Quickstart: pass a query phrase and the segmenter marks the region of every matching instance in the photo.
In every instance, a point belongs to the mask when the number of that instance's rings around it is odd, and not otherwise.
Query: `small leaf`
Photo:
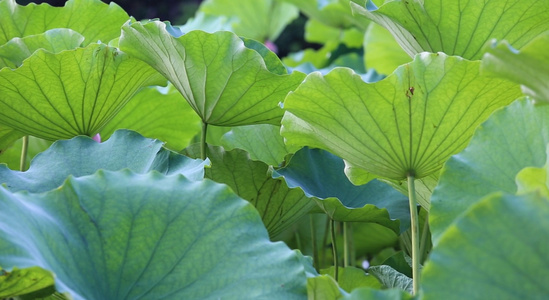
[[[0,164],[0,184],[4,184],[12,191],[26,190],[35,193],[45,192],[57,188],[70,175],[77,177],[94,174],[99,169],[111,170],[115,171],[127,168],[138,173],[146,173],[154,170],[168,175],[177,174],[182,174],[193,180],[201,180],[204,175],[204,166],[206,162],[199,160],[194,160],[162,148],[162,141],[147,139],[136,133],[125,130],[119,130],[112,135],[110,139],[102,143],[98,143],[87,137],[77,137],[67,141],[57,141],[47,150],[39,155],[32,161],[31,166],[26,172],[11,171],[5,166]]]
[[[387,288],[397,288],[401,290],[407,291],[408,293],[412,293],[412,279],[405,275],[395,270],[391,267],[386,265],[382,265],[380,266],[373,266],[368,269],[368,272],[378,278],[383,285]]]
[[[533,194],[514,196],[497,193],[484,198],[473,205],[449,226],[440,238],[437,246],[433,248],[429,260],[423,270],[422,281],[423,299],[511,299],[544,299],[549,293],[546,277],[549,264],[546,254],[549,250],[549,245],[546,238],[549,234],[549,199]]]
[[[513,0],[505,1],[493,0],[479,1],[415,0],[398,0],[387,2],[377,9],[371,11],[355,3],[350,2],[354,13],[383,26],[390,31],[404,50],[412,57],[421,52],[443,52],[449,55],[459,56],[471,60],[479,60],[482,56],[482,49],[485,43],[493,38],[507,40],[516,47],[520,48],[538,35],[549,29],[549,2],[534,0]]]
[[[504,41],[496,42],[494,41],[482,58],[482,63],[481,67],[484,72],[522,84],[523,92],[527,95],[541,102],[549,102],[549,88],[547,84],[549,81],[549,53],[545,50],[549,48],[549,31],[532,40],[518,51],[511,47],[508,42]]]
[[[295,72],[290,75],[278,75],[269,71],[263,58],[257,51],[245,47],[242,40],[231,32],[218,32],[211,34],[200,31],[192,31],[178,38],[173,37],[166,29],[166,23],[156,21],[144,24],[137,22],[123,26],[120,46],[123,51],[150,64],[174,84],[205,123],[220,126],[232,126],[264,123],[278,125],[283,112],[277,104],[284,99],[288,92],[294,90],[304,78],[304,74]]]
[[[28,267],[30,268],[20,269],[14,268],[8,272],[0,269],[0,299],[8,298],[25,295],[51,287],[55,284],[54,277],[52,273],[39,267]]]
[[[320,275],[315,277],[309,278],[307,280],[307,289],[308,299],[321,300],[326,300],[341,299],[342,293],[337,283],[332,276],[326,275]]]
[[[86,47],[54,54],[40,50],[26,60],[22,66],[16,69],[4,68],[0,70],[0,123],[23,133],[50,140],[65,139],[80,135],[94,136],[127,102],[140,87],[157,82],[161,78],[157,72],[144,63],[103,44],[93,44]]]
[[[354,267],[347,267],[343,268],[339,268],[338,273],[338,284],[341,288],[347,292],[350,292],[357,288],[364,287],[369,287],[373,288],[380,289],[382,286],[378,279],[372,275],[365,273],[365,271]],[[334,277],[334,266],[320,271],[321,274],[327,274]]]
[[[418,179],[438,172],[448,158],[466,146],[476,127],[495,110],[508,104],[521,95],[517,85],[506,82],[478,76],[480,62],[468,61],[458,57],[450,57],[442,53],[434,54],[423,53],[415,57],[412,63],[399,67],[394,73],[379,82],[368,84],[362,81],[360,77],[348,69],[336,68],[324,77],[317,73],[310,73],[302,85],[285,99],[284,106],[286,112],[282,121],[282,132],[287,144],[314,147],[328,150],[353,165],[376,175],[399,181],[411,174]]]
[[[290,250],[284,243],[271,243],[256,210],[247,202],[237,196],[226,186],[207,180],[197,182],[188,180],[181,176],[165,176],[156,172],[137,174],[125,170],[120,172],[100,171],[93,175],[77,178],[71,177],[59,188],[42,194],[12,193],[0,186],[0,228],[3,233],[0,237],[0,256],[4,265],[25,267],[29,265],[37,265],[56,273],[57,289],[62,292],[69,291],[75,299],[153,299],[170,298],[174,299],[261,298],[302,299],[306,292],[306,278],[304,262],[299,253]]]
[[[106,43],[120,35],[120,28],[129,18],[126,12],[115,3],[106,4],[98,0],[70,0],[66,2],[64,7],[53,7],[47,4],[36,5],[35,2],[25,6],[18,5],[14,0],[5,0],[0,2],[0,18],[2,21],[0,25],[0,46],[15,37],[23,37],[42,33],[54,28],[66,28],[71,29],[81,34],[86,38],[85,45],[101,41]],[[99,17],[101,21],[97,21]]]

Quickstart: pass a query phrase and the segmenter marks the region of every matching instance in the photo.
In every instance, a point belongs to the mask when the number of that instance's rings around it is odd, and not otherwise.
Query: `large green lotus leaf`
[[[79,33],[85,37],[85,45],[94,43],[99,40],[106,43],[120,35],[120,28],[129,18],[126,12],[116,4],[112,2],[108,5],[98,0],[70,0],[66,2],[64,7],[53,7],[47,4],[43,4],[37,5],[33,3],[26,6],[21,6],[16,4],[15,0],[2,0],[0,4],[0,42],[1,45],[16,37],[23,37],[42,33],[50,29],[59,28],[69,28]]]
[[[240,126],[234,128],[222,137],[221,142],[226,150],[237,148],[247,151],[252,159],[262,161],[270,165],[277,166],[284,161],[287,155],[298,150],[298,147],[286,146],[283,139],[280,135],[280,127],[278,126],[266,124],[259,124],[257,125]]]
[[[301,82],[305,75],[296,71],[290,75],[279,75],[269,71],[261,54],[253,49],[246,48],[242,40],[231,32],[218,32],[211,34],[201,31],[193,31],[175,39],[167,30],[165,23],[156,21],[143,24],[138,22],[123,26],[120,46],[123,51],[148,63],[169,79],[191,105],[205,123],[221,126],[232,126],[262,123],[279,124],[283,112],[278,105],[290,90],[294,90]]]
[[[282,134],[288,143],[325,149],[341,157],[351,164],[379,176],[399,181],[410,175],[421,178],[437,172],[449,157],[466,146],[476,127],[495,110],[508,104],[521,95],[519,87],[513,83],[478,76],[480,61],[470,61],[440,53],[435,54],[423,53],[416,56],[413,62],[399,67],[393,74],[378,82],[370,84],[363,82],[361,78],[349,69],[337,68],[324,76],[317,73],[309,74],[303,84],[286,98],[284,105],[286,112],[282,121]]]
[[[432,0],[398,0],[387,2],[376,10],[369,10],[355,3],[351,4],[354,13],[360,15],[385,27],[393,34],[403,49],[411,56],[424,51],[431,52],[443,52],[449,55],[454,55],[473,60],[480,59],[483,54],[482,49],[486,42],[493,38],[508,40],[515,47],[520,48],[538,35],[549,29],[549,2],[534,0],[516,0],[502,1],[498,0],[474,1]]]
[[[392,229],[397,233],[404,231],[409,227],[409,205],[406,197],[385,183],[375,180],[365,185],[355,186],[348,180],[343,171],[344,163],[342,159],[324,150],[303,148],[294,155],[287,166],[276,171],[276,176],[283,176],[291,187],[300,186],[308,196],[314,197],[318,205],[333,219],[338,221],[359,222],[370,222],[377,223]]]
[[[14,170],[20,170],[21,157],[23,144],[23,139],[19,138],[6,149],[0,153],[0,163],[4,163],[10,168]],[[24,168],[26,170],[29,168],[31,160],[38,154],[46,150],[52,143],[52,142],[30,136],[29,137],[27,148],[26,162]]]
[[[437,246],[433,248],[429,260],[423,269],[421,286],[424,299],[544,299],[549,293],[547,282],[547,271],[549,267],[549,261],[546,254],[549,250],[549,245],[546,238],[549,234],[549,200],[534,193],[518,196],[507,195],[496,193],[485,198],[473,205],[443,233]]]
[[[26,134],[50,140],[71,138],[77,135],[95,135],[127,102],[140,87],[158,82],[161,76],[146,64],[104,44],[93,44],[86,47],[55,54],[40,50],[27,59],[23,65],[16,69],[5,68],[0,70],[0,123]]]
[[[232,29],[237,35],[257,40],[262,42],[267,40],[274,41],[280,34],[285,27],[299,15],[299,10],[294,6],[290,4],[275,0],[240,0],[237,6],[232,0],[205,0],[198,10],[208,15],[225,16],[232,19],[231,25]]]
[[[49,287],[53,287],[55,283],[53,273],[36,266],[23,269],[14,268],[9,272],[0,269],[0,297],[3,299],[25,295],[45,289]]]
[[[549,30],[533,40],[518,51],[511,47],[507,41],[494,42],[484,55],[481,66],[482,70],[513,81],[522,84],[523,90],[526,94],[539,101],[549,102],[549,88],[547,82],[549,82],[549,52],[545,50],[549,49]]]
[[[101,170],[93,175],[78,178],[70,177],[60,188],[41,194],[13,193],[0,186],[0,227],[3,233],[0,239],[0,257],[3,266],[39,266],[55,273],[57,289],[62,292],[69,291],[75,299],[259,299],[302,299],[306,292],[306,276],[303,262],[299,254],[280,242],[272,243],[255,209],[247,202],[238,197],[226,186],[208,180],[190,181],[182,176],[165,176],[156,172],[137,174],[127,170],[115,172]]]
[[[165,147],[178,151],[187,147],[195,136],[200,133],[201,127],[199,118],[177,90],[170,84],[168,88],[152,87],[147,87],[138,92],[124,107],[104,128],[101,133],[102,138],[106,138],[118,129],[124,128],[136,131],[147,137],[158,139],[166,143]]]
[[[222,147],[209,146],[207,151],[211,166],[205,170],[205,177],[229,186],[241,197],[254,205],[258,211],[271,237],[275,237],[316,207],[315,202],[311,199],[300,189],[290,188],[284,179],[273,179],[271,167],[263,162],[251,160],[248,153],[239,149],[234,149],[226,152]],[[197,147],[189,147],[187,150],[191,157],[199,157]]]
[[[53,53],[57,53],[66,50],[73,49],[80,46],[84,40],[84,37],[80,34],[70,29],[61,28],[57,29],[52,29],[40,34],[32,35],[21,38],[14,38],[5,44],[0,46],[0,68],[5,67],[15,68],[20,66],[22,62],[38,49],[43,49]]]
[[[441,235],[455,219],[472,205],[484,197],[498,191],[513,194],[517,193],[516,175],[526,167],[543,167],[546,162],[546,151],[549,140],[549,105],[540,105],[536,106],[532,101],[520,100],[496,113],[478,129],[467,148],[447,161],[441,175],[439,183],[431,198],[430,223],[434,246],[438,243]]]
[[[7,188],[13,191],[25,190],[36,193],[51,190],[61,185],[68,175],[78,177],[92,174],[101,169],[114,171],[128,168],[137,173],[146,173],[154,170],[167,175],[181,174],[192,180],[203,180],[205,162],[201,160],[194,160],[162,148],[162,142],[145,138],[137,133],[126,130],[119,130],[112,135],[110,139],[102,143],[98,143],[90,138],[81,136],[69,140],[57,141],[49,149],[35,157],[30,167],[26,172],[12,171],[4,165],[0,165],[0,184],[6,184]]]
[[[353,26],[357,26],[362,29],[365,29],[367,25],[359,19],[353,16],[352,12],[349,6],[350,0],[281,0],[281,1],[290,3],[296,6],[306,15],[311,19],[315,19],[331,27],[338,28],[348,28]]]
[[[373,68],[378,72],[382,74],[391,74],[400,65],[410,62],[412,59],[400,46],[388,30],[381,26],[375,23],[370,23],[364,37],[364,62],[367,69]]]

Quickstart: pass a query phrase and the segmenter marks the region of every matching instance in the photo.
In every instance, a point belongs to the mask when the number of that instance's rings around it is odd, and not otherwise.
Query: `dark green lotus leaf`
[[[387,2],[373,11],[355,3],[351,3],[353,12],[377,23],[388,29],[394,36],[403,49],[411,56],[425,51],[430,52],[443,52],[449,55],[461,56],[466,59],[477,60],[481,58],[483,54],[482,49],[486,42],[494,38],[506,40],[519,49],[540,34],[549,29],[549,2],[534,0],[511,0],[507,1],[493,0],[481,1],[423,0],[397,0]]]
[[[294,6],[284,2],[275,0],[266,0],[262,1],[252,0],[240,0],[237,6],[233,0],[205,0],[198,10],[202,12],[207,15],[224,16],[232,20],[231,25],[232,29],[237,35],[257,40],[263,42],[266,40],[275,41],[285,27],[299,15],[299,10]]]
[[[436,173],[451,155],[458,152],[467,145],[476,127],[495,110],[508,104],[521,95],[518,85],[506,81],[478,76],[480,61],[470,61],[440,53],[435,54],[423,53],[416,56],[413,62],[399,67],[395,72],[383,80],[370,84],[366,83],[349,69],[337,68],[324,76],[317,73],[309,74],[303,84],[286,98],[284,105],[286,112],[283,119],[281,132],[287,143],[324,149],[344,159],[352,165],[379,176],[399,181],[410,175],[420,178]]]
[[[272,169],[266,164],[260,161],[253,161],[247,152],[239,149],[234,149],[226,152],[222,147],[209,146],[207,155],[211,163],[211,167],[205,170],[205,177],[229,186],[241,197],[254,205],[258,211],[271,237],[275,237],[317,206],[314,201],[305,195],[301,189],[290,188],[284,179],[273,179],[272,174]],[[191,157],[198,157],[199,150],[192,146],[187,149]]]
[[[533,40],[518,51],[509,45],[508,41],[493,42],[484,55],[481,66],[482,70],[493,75],[505,78],[521,84],[525,93],[538,101],[549,102],[549,88],[547,84],[549,81],[549,52],[545,50],[549,49],[549,30]]]
[[[295,72],[289,75],[281,75],[270,72],[261,54],[252,49],[246,48],[243,41],[231,32],[218,32],[211,34],[201,31],[192,31],[177,38],[173,36],[167,31],[165,23],[156,21],[143,24],[138,22],[123,26],[120,46],[123,51],[150,64],[174,84],[205,123],[220,126],[229,126],[246,125],[262,123],[279,124],[283,112],[278,105],[284,98],[288,92],[294,90],[301,82],[305,75],[299,72]]]
[[[101,133],[102,138],[105,139],[118,129],[124,128],[136,131],[145,136],[151,138],[156,138],[166,143],[165,147],[178,151],[183,149],[188,146],[195,136],[200,133],[201,127],[200,119],[176,89],[170,84],[168,88],[152,87],[147,87],[138,92],[124,107],[103,129]]]
[[[146,64],[104,44],[92,44],[86,47],[55,54],[40,50],[27,59],[23,65],[16,69],[4,68],[0,70],[0,123],[23,133],[50,140],[65,139],[80,135],[94,136],[124,106],[137,90],[143,86],[158,83],[161,76]]]
[[[39,266],[55,273],[57,290],[70,292],[75,299],[274,299],[303,299],[306,293],[306,272],[300,254],[291,250],[285,244],[271,242],[256,210],[247,202],[238,197],[226,186],[208,180],[190,181],[182,176],[165,176],[156,172],[137,174],[127,170],[115,172],[101,170],[93,175],[77,178],[70,176],[60,188],[41,194],[13,193],[0,186],[0,254],[3,266]]]
[[[518,101],[496,113],[478,129],[467,148],[460,153],[448,160],[441,174],[439,184],[431,196],[430,227],[433,237],[433,244],[436,245],[442,234],[454,220],[472,205],[484,197],[495,192],[502,192],[513,194],[517,192],[516,178],[518,173],[526,167],[543,167],[546,162],[546,150],[549,143],[549,105],[535,105],[532,101],[524,100]]]
[[[35,2],[25,6],[18,5],[14,0],[2,0],[0,4],[0,44],[1,45],[16,37],[25,37],[31,35],[40,34],[54,28],[69,28],[79,33],[85,37],[85,45],[95,43],[99,40],[106,43],[120,35],[120,28],[129,18],[126,12],[116,4],[112,2],[109,5],[98,0],[70,0],[66,2],[64,7],[53,7],[47,4],[36,5]]]
[[[146,173],[154,170],[167,175],[181,174],[193,180],[201,180],[204,175],[204,166],[207,162],[200,160],[194,160],[162,148],[162,142],[145,138],[135,132],[124,130],[119,130],[112,135],[110,139],[102,143],[98,143],[90,138],[81,136],[69,140],[57,141],[49,149],[35,157],[29,169],[25,172],[12,171],[4,165],[0,165],[0,184],[4,184],[12,191],[26,190],[35,193],[42,192],[54,189],[61,185],[66,178],[70,175],[77,177],[93,174],[100,169],[110,170],[114,171],[128,168],[137,173]]]
[[[423,299],[544,299],[549,293],[546,276],[549,268],[549,261],[546,254],[549,250],[549,245],[546,238],[549,234],[549,199],[535,193],[516,196],[497,193],[486,197],[473,205],[449,226],[440,238],[437,246],[433,248],[430,257],[423,270],[421,284]]]
[[[355,186],[348,180],[344,173],[344,163],[342,159],[324,150],[303,148],[294,155],[287,166],[276,171],[275,176],[283,176],[291,187],[300,186],[309,197],[314,197],[318,205],[333,219],[339,221],[349,221],[372,222],[386,226],[398,233],[405,230],[410,226],[409,205],[406,197],[385,183],[375,180],[365,185]]]
[[[30,267],[23,269],[14,268],[10,271],[0,270],[0,297],[3,299],[30,294],[54,286],[54,277],[52,273],[39,267]]]
[[[38,49],[43,49],[53,53],[57,53],[66,50],[73,49],[80,46],[84,40],[84,37],[80,34],[70,29],[59,28],[49,30],[41,34],[32,35],[21,38],[14,38],[5,44],[0,46],[0,68],[5,67],[15,68],[20,66],[22,62]]]
[[[247,151],[252,159],[262,161],[270,165],[277,166],[282,162],[288,154],[293,153],[298,150],[298,147],[286,146],[283,139],[280,135],[280,127],[278,126],[266,124],[259,124],[257,125],[241,126],[233,128],[222,137],[221,143],[227,151],[236,148],[238,148]]]

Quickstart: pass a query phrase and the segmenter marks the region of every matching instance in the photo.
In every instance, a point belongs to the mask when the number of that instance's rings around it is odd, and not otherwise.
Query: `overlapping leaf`
[[[352,165],[382,177],[399,180],[411,175],[421,178],[437,172],[449,157],[463,148],[468,142],[476,127],[495,110],[510,103],[521,94],[518,86],[502,80],[497,80],[478,76],[480,62],[471,62],[458,57],[447,56],[442,53],[434,54],[424,53],[415,57],[412,63],[399,67],[393,74],[381,81],[371,84],[364,83],[359,76],[347,69],[339,68],[324,76],[317,73],[311,73],[295,92],[289,94],[284,103],[285,115],[282,121],[282,134],[289,144],[305,145],[325,149],[343,158]]]
[[[116,130],[122,128],[134,130],[147,137],[158,139],[166,143],[165,146],[178,152],[188,146],[191,141],[200,131],[200,120],[178,91],[171,84],[167,89],[158,87],[147,87],[138,92],[124,107],[104,128],[101,133],[102,138],[107,138]]]
[[[549,102],[549,52],[545,50],[549,49],[549,31],[536,38],[518,51],[516,50],[506,41],[494,42],[484,55],[481,66],[482,70],[497,76],[505,78],[521,84],[525,93],[538,101]]]
[[[405,52],[404,52],[391,33],[381,26],[375,23],[370,23],[364,37],[364,62],[367,69],[373,68],[378,72],[382,74],[390,74],[400,65],[410,62],[413,59]]]
[[[284,179],[273,179],[272,171],[268,165],[259,161],[252,161],[247,152],[237,149],[226,151],[221,147],[209,146],[208,151],[208,157],[211,162],[211,167],[205,170],[205,177],[229,186],[241,197],[254,205],[258,211],[271,237],[275,237],[313,209],[317,205],[300,189],[290,188]],[[198,156],[195,146],[186,150],[194,157]]]
[[[120,34],[120,28],[129,18],[126,12],[115,3],[106,4],[98,0],[70,0],[66,2],[64,7],[53,7],[47,4],[37,5],[33,3],[23,6],[16,4],[15,0],[1,0],[0,5],[0,45],[1,45],[16,37],[23,37],[43,33],[50,29],[59,28],[68,28],[77,32],[85,37],[85,45],[99,41],[106,42],[119,36]]]
[[[0,186],[0,253],[3,266],[40,266],[55,273],[57,290],[70,292],[75,299],[152,299],[263,298],[302,299],[306,292],[306,278],[304,260],[282,243],[271,243],[255,209],[248,203],[232,193],[228,187],[208,180],[197,182],[188,180],[181,176],[165,176],[155,172],[141,175],[126,170],[120,172],[100,171],[93,175],[77,178],[71,177],[58,189],[43,194],[13,193]]]
[[[15,297],[29,294],[51,287],[53,290],[54,283],[54,275],[50,272],[39,267],[32,267],[23,269],[14,268],[10,272],[0,269],[0,297],[3,299]]]
[[[352,26],[358,26],[365,30],[366,25],[355,17],[353,15],[349,6],[350,0],[280,0],[282,1],[291,3],[298,7],[305,14],[311,19],[315,19],[329,26],[337,28],[348,28]]]
[[[21,65],[23,60],[27,58],[38,49],[43,49],[53,53],[57,53],[66,50],[73,49],[81,45],[85,38],[80,34],[70,29],[59,28],[61,29],[51,29],[41,34],[33,35],[22,38],[14,38],[5,44],[0,46],[0,68],[5,67],[15,68]]]
[[[12,191],[26,190],[35,193],[43,192],[58,188],[69,175],[76,177],[94,174],[99,169],[116,171],[127,168],[137,173],[146,173],[154,170],[167,175],[181,174],[192,180],[201,180],[204,175],[205,162],[201,160],[194,160],[162,148],[162,142],[145,138],[135,132],[124,130],[119,130],[113,134],[109,140],[99,143],[87,137],[77,137],[67,141],[57,141],[46,151],[36,156],[27,172],[12,171],[4,165],[0,165],[0,184],[4,184]]]
[[[491,0],[481,1],[425,0],[398,0],[387,2],[376,10],[369,10],[355,3],[351,3],[354,12],[387,28],[395,37],[403,49],[411,56],[424,51],[431,52],[443,52],[449,55],[457,55],[467,59],[477,60],[482,57],[482,48],[486,42],[493,38],[508,40],[515,48],[520,48],[538,35],[549,29],[549,2],[534,0],[511,0],[507,1]]]
[[[25,64],[14,70],[6,68],[0,70],[0,123],[23,133],[50,140],[70,138],[77,135],[95,135],[121,109],[139,88],[159,81],[160,75],[146,64],[103,44],[93,44],[86,47],[55,54],[40,50],[26,60]]]
[[[140,23],[127,24],[123,28],[120,46],[123,51],[146,62],[155,68],[173,83],[205,123],[224,126],[246,125],[260,123],[278,124],[283,113],[278,104],[288,92],[295,89],[304,78],[304,74],[295,72],[290,75],[272,73],[272,61],[266,67],[266,61],[273,58],[263,58],[259,52],[245,47],[243,41],[231,32],[218,32],[211,34],[200,31],[193,31],[177,38],[173,37],[166,29],[166,24],[157,21],[144,24]]]
[[[516,102],[495,114],[479,128],[465,150],[449,159],[442,172],[438,185],[431,198],[430,226],[433,237],[433,245],[437,244],[442,234],[454,220],[472,205],[484,197],[495,192],[502,192],[513,194],[517,192],[516,178],[518,173],[526,167],[542,167],[546,162],[546,150],[549,143],[549,106],[545,105],[535,106],[531,101],[523,100]]]
[[[506,298],[521,299],[544,299],[549,292],[546,282],[546,277],[549,264],[546,254],[549,250],[549,245],[546,238],[549,234],[549,200],[537,194],[529,194],[518,196],[496,194],[487,197],[472,206],[446,230],[431,253],[429,262],[425,265],[422,279],[423,299],[485,299],[489,298],[500,299]]]

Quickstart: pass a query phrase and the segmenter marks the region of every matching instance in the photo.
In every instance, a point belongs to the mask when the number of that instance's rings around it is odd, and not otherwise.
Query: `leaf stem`
[[[350,225],[348,222],[343,222],[343,228],[344,248],[344,267],[346,267],[350,266],[351,256],[351,246],[352,239]]]
[[[420,259],[420,263],[421,263],[425,260],[426,256],[425,254],[426,250],[425,248],[426,246],[427,241],[427,237],[429,233],[429,222],[428,224],[429,217],[428,219],[429,213],[427,212],[424,213],[426,214],[423,228],[421,236],[420,249],[421,256]]]
[[[27,136],[24,136],[22,140],[22,150],[20,160],[20,171],[22,172],[26,170],[26,161],[28,150],[29,138],[28,134]]]
[[[411,220],[412,251],[412,267],[413,289],[413,295],[417,295],[419,290],[419,282],[420,278],[419,271],[419,258],[420,254],[419,249],[419,235],[417,205],[415,186],[415,180],[414,175],[410,173],[407,177],[408,184],[409,200]]]
[[[339,260],[336,242],[336,237],[335,220],[331,219],[331,232],[332,246],[334,265],[334,278],[337,283],[338,281],[338,276]]]
[[[319,261],[317,243],[316,228],[314,222],[314,218],[313,214],[309,214],[310,218],[311,237],[312,243],[313,263],[313,267],[317,269],[318,271],[319,265]]]
[[[201,159],[204,160],[207,158],[206,150],[207,148],[206,138],[207,136],[207,128],[208,124],[207,123],[203,121],[202,124],[201,138],[200,143],[200,147]]]

